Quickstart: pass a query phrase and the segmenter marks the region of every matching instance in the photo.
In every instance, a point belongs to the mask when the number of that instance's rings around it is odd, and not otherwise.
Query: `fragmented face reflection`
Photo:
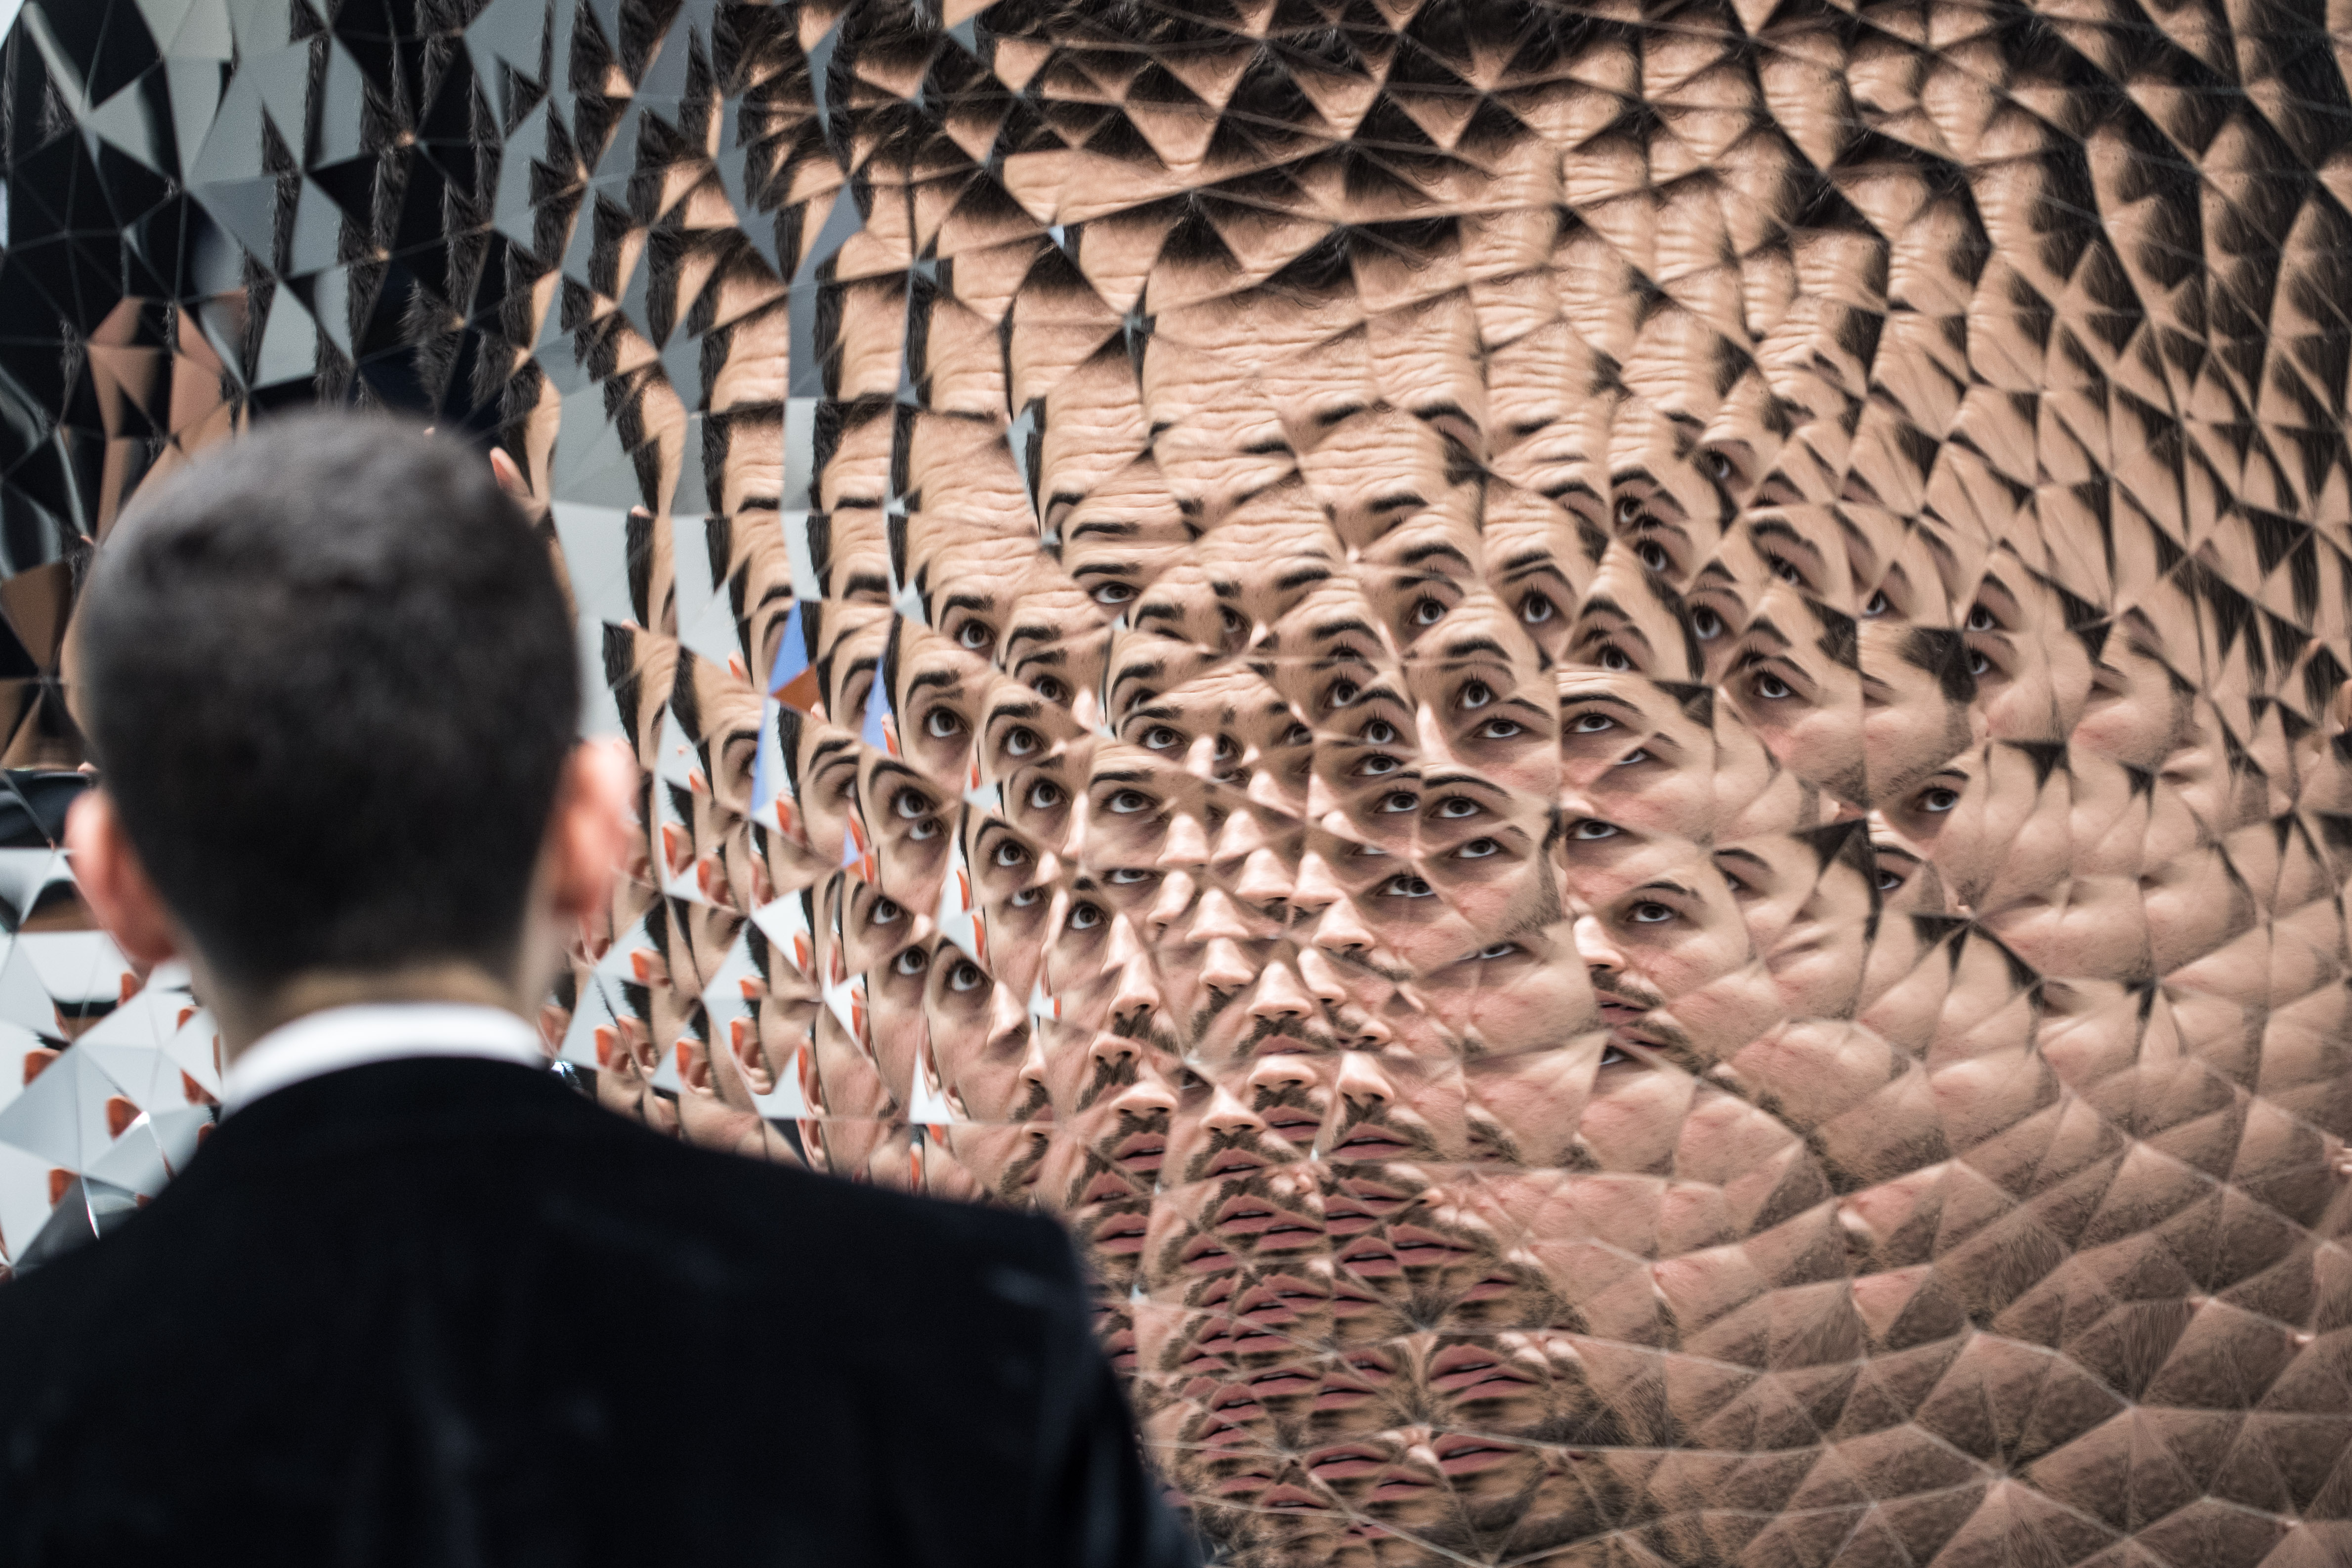
[[[1100,1332],[1169,1489],[1213,1548],[1242,1564],[2330,1564],[2352,1559],[2352,994],[2341,898],[2352,861],[2352,492],[2348,38],[2311,8],[1703,5],[1664,13],[1523,0],[755,4],[477,0],[421,47],[308,0],[154,37],[143,77],[38,0],[11,43],[14,371],[6,543],[20,572],[102,532],[135,479],[277,404],[358,395],[494,439],[562,558],[599,692],[594,727],[636,748],[641,831],[623,887],[543,1015],[547,1041],[617,1114],[730,1152],[1064,1219],[1100,1283]],[[26,1059],[0,1080],[0,1232],[20,1263],[69,1186],[84,1233],[185,1157],[218,1077],[186,996],[161,980],[124,1006],[29,811],[0,997]],[[124,205],[121,268],[90,277],[90,193],[148,190],[181,246]],[[125,37],[162,13],[111,5]]]

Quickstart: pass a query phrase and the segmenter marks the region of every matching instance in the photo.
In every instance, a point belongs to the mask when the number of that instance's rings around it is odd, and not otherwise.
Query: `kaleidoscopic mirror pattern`
[[[9,790],[0,800],[0,1241],[16,1268],[118,1224],[194,1152],[219,1083],[210,1031],[183,977],[135,975],[82,910],[54,837],[80,757],[58,668],[75,571],[141,481],[284,405],[357,400],[498,446],[568,574],[596,717],[642,760],[641,837],[621,894],[545,1011],[548,1042],[609,1107],[697,1143],[1065,1219],[1101,1279],[1101,1330],[1171,1492],[1237,1564],[2337,1565],[2352,1558],[2352,996],[2342,897],[2352,861],[2351,17],[2251,0],[1729,0],[1674,5],[1507,0],[27,0],[5,44],[0,310],[0,692]]]

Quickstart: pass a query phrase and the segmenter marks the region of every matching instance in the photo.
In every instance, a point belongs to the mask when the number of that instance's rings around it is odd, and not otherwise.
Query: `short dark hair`
[[[270,423],[143,489],[95,559],[76,612],[80,711],[107,789],[157,889],[223,984],[268,989],[307,969],[382,971],[420,962],[470,959],[500,973],[514,962],[530,884],[580,708],[580,679],[571,621],[545,543],[497,484],[481,452],[377,417],[310,413]]]

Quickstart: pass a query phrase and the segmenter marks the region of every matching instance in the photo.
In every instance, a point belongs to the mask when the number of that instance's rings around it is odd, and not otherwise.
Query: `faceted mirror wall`
[[[58,679],[73,574],[140,483],[283,406],[354,400],[498,447],[566,570],[600,732],[635,747],[643,830],[621,892],[544,1013],[549,1047],[614,1110],[713,1148],[1064,1218],[1101,1280],[1100,1331],[1172,1496],[1237,1564],[2329,1565],[2352,1561],[2352,1006],[2341,896],[2352,861],[2352,457],[2344,436],[2352,354],[2352,16],[2308,4],[1180,0],[761,5],[704,0],[28,0],[5,46],[0,455],[0,696],[10,787],[0,802],[0,1242],[16,1268],[119,1223],[194,1153],[219,1085],[211,1032],[183,977],[134,975],[80,909],[54,836],[81,755]]]

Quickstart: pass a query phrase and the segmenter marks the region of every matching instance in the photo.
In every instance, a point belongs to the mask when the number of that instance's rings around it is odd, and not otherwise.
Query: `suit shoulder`
[[[632,1141],[646,1158],[667,1168],[676,1181],[706,1192],[716,1210],[744,1218],[783,1238],[807,1242],[820,1236],[849,1250],[866,1252],[880,1247],[933,1258],[947,1254],[1011,1265],[1077,1288],[1076,1255],[1063,1227],[1041,1215],[907,1193],[688,1145],[634,1127]]]

